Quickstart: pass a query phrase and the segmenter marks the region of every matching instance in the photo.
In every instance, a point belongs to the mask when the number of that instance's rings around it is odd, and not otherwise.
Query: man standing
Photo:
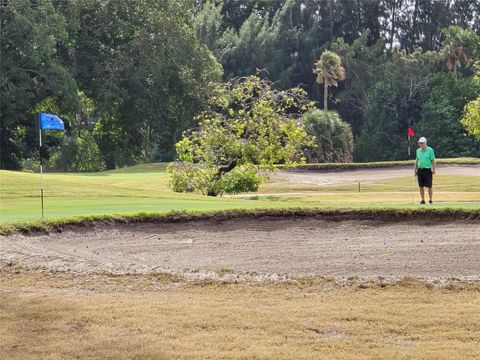
[[[418,179],[418,183],[420,191],[421,200],[420,204],[425,204],[425,199],[424,188],[427,187],[429,196],[429,203],[432,204],[433,195],[432,186],[433,175],[436,171],[435,170],[436,164],[434,150],[427,146],[427,141],[425,137],[421,137],[419,140],[419,147],[416,152],[416,160],[414,170],[415,174]]]

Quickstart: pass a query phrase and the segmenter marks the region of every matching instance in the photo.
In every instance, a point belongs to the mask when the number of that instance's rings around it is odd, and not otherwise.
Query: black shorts
[[[431,188],[432,186],[432,178],[433,178],[431,169],[417,169],[417,173],[418,183],[419,187],[424,187]]]

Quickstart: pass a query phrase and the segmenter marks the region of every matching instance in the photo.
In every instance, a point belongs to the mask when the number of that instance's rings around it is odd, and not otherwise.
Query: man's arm
[[[414,165],[414,175],[417,175],[418,159],[417,158]]]

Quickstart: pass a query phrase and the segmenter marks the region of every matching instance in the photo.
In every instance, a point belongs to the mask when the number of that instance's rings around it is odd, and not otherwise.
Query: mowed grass
[[[307,282],[303,284],[239,284],[203,283],[186,285],[169,283],[154,277],[111,277],[99,275],[93,279],[71,278],[67,275],[17,274],[2,274],[0,282],[0,352],[5,359],[68,359],[77,358],[100,359],[330,359],[360,360],[365,359],[476,359],[480,357],[480,306],[478,285],[466,286],[464,290],[434,288],[409,280],[395,286],[341,287],[324,280]]]
[[[372,182],[362,182],[360,192],[357,183],[329,186],[321,186],[310,184],[280,181],[274,177],[260,187],[258,196],[227,196],[214,198],[196,194],[175,193],[168,188],[168,179],[164,166],[148,164],[130,168],[94,173],[81,174],[49,173],[44,174],[44,210],[46,218],[57,218],[84,215],[117,214],[131,214],[141,212],[164,212],[172,210],[208,210],[301,207],[332,208],[405,208],[416,207],[419,198],[413,177],[408,177]],[[8,223],[29,220],[38,220],[41,216],[40,189],[40,174],[6,171],[0,171],[0,223]],[[468,208],[480,208],[480,176],[440,175],[435,177],[435,207]]]
[[[85,174],[44,174],[44,210],[46,218],[56,218],[69,216],[99,214],[124,214],[148,211],[192,210],[207,210],[258,207],[262,206],[262,202],[250,201],[239,199],[216,198],[203,196],[198,194],[179,194],[172,191],[168,188],[168,178],[164,169],[153,170],[141,168],[134,171],[130,170]],[[1,200],[0,215],[2,223],[35,219],[41,218],[40,185],[40,174],[6,171],[0,171],[1,183]]]

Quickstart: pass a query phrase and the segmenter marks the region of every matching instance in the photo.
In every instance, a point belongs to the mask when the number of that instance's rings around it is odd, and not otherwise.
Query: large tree
[[[20,169],[22,160],[32,155],[32,150],[38,146],[38,127],[35,115],[38,104],[49,98],[49,102],[69,118],[78,109],[77,86],[72,76],[59,60],[57,54],[57,44],[67,44],[69,39],[66,30],[66,22],[64,17],[56,11],[51,0],[37,2],[14,0],[6,0],[1,3],[0,10],[0,169]]]
[[[37,146],[38,132],[35,127],[34,114],[39,111],[56,111],[66,122],[68,141],[71,145],[79,140],[70,137],[81,133],[76,119],[79,114],[79,89],[93,102],[95,111],[90,118],[93,126],[88,135],[89,140],[97,143],[106,167],[110,168],[151,160],[170,160],[174,158],[174,146],[185,129],[189,127],[195,113],[204,108],[208,95],[208,84],[220,80],[222,69],[205,45],[196,38],[193,23],[193,2],[189,0],[140,0],[136,1],[94,0],[60,1],[7,0],[0,4],[1,21],[0,92],[1,157],[0,164],[2,168],[19,169],[23,161],[32,156],[32,150]],[[73,164],[64,162],[61,168],[70,169]]]
[[[195,113],[202,109],[206,102],[209,83],[220,80],[221,68],[205,45],[199,42],[193,29],[192,2],[188,0],[142,0],[131,2],[108,0],[99,3],[95,0],[83,0],[78,3],[80,24],[77,39],[77,47],[74,55],[76,64],[76,75],[87,96],[94,99],[98,115],[98,122],[94,132],[108,168],[151,160],[171,160],[175,142],[180,138],[182,131],[188,127]]]
[[[303,160],[302,149],[309,141],[300,117],[306,111],[314,105],[306,97],[305,91],[298,88],[282,91],[272,89],[271,83],[256,76],[250,76],[217,86],[210,100],[210,107],[198,117],[198,127],[184,134],[183,138],[176,146],[180,162],[172,165],[169,169],[172,187],[177,191],[198,191],[211,196],[215,196],[223,192],[254,191],[260,180],[258,176],[262,170],[273,170],[275,164],[291,165]],[[246,178],[245,174],[252,176]]]

